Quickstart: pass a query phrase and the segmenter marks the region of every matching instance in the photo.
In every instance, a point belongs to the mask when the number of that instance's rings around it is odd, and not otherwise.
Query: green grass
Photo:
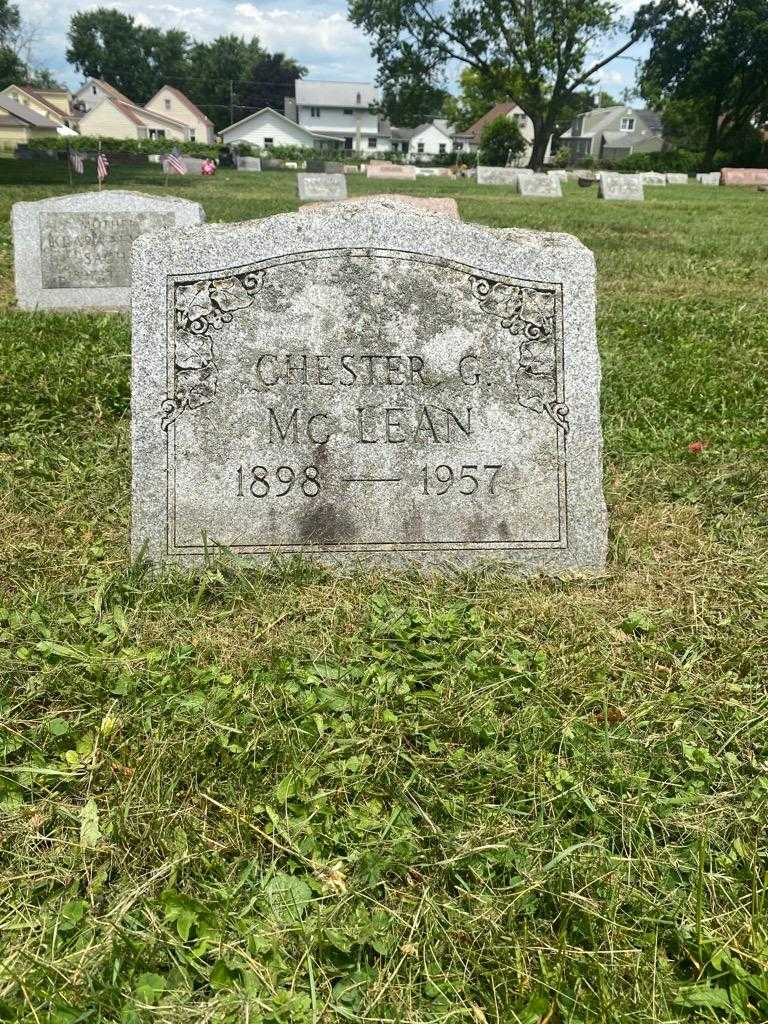
[[[648,188],[645,204],[610,204],[570,185],[562,201],[526,200],[465,182],[422,179],[390,190],[455,196],[467,221],[571,231],[596,251],[611,552],[607,573],[597,581],[524,580],[491,571],[424,579],[402,573],[329,572],[302,562],[259,570],[215,563],[197,574],[153,573],[129,564],[129,322],[122,316],[24,314],[14,311],[7,216],[12,202],[69,191],[62,167],[0,161],[0,352],[0,745],[0,1019],[49,1024],[84,1022],[467,1022],[471,1024],[768,1020],[768,725],[767,391],[766,197],[748,189]],[[203,202],[210,220],[238,220],[296,208],[292,173],[173,180],[171,191]],[[115,169],[109,185],[163,192],[156,169]],[[355,176],[352,193],[387,188]]]

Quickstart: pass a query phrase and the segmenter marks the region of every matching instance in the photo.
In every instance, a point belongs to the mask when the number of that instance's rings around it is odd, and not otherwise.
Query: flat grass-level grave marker
[[[57,309],[129,309],[130,305],[132,243],[142,233],[167,227],[183,227],[204,223],[205,215],[200,204],[173,197],[158,197],[135,192],[106,190],[61,196],[33,202],[18,202],[12,208],[15,283],[17,302],[22,309],[52,308]]]
[[[345,175],[341,173],[297,173],[297,190],[298,198],[303,201],[335,201],[347,199],[347,184]]]
[[[643,178],[639,175],[616,173],[602,172],[598,182],[598,197],[607,200],[617,200],[644,201],[644,195]]]
[[[133,551],[156,561],[195,563],[220,546],[253,561],[294,553],[331,561],[340,559],[434,566],[494,559],[545,572],[600,571],[605,558],[606,516],[602,487],[599,393],[600,367],[595,335],[594,261],[591,252],[569,235],[490,229],[381,199],[249,222],[146,235],[134,244],[133,361]]]

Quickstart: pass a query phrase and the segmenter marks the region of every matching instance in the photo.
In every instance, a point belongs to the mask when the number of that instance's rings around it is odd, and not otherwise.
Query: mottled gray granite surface
[[[237,156],[237,171],[257,172],[261,172],[262,169],[260,157],[244,156]]]
[[[449,217],[455,220],[461,219],[457,201],[451,197],[432,197],[416,196],[398,193],[380,193],[361,196],[351,197],[339,201],[346,205],[357,204],[367,204],[372,202],[388,204],[397,203]],[[299,208],[299,213],[312,212],[323,209],[328,209],[328,203],[310,203]]]
[[[297,190],[298,198],[303,201],[335,201],[347,199],[347,187],[346,178],[343,173],[297,173]]]
[[[478,185],[507,185],[516,186],[520,169],[516,168],[497,167],[478,165],[475,171],[476,180]]]
[[[205,222],[205,214],[200,204],[170,196],[157,197],[136,192],[106,189],[100,192],[86,192],[14,204],[11,215],[14,255],[16,298],[21,309],[128,309],[130,305],[130,259],[132,242],[140,233],[172,226],[184,227]]]
[[[559,176],[540,173],[517,175],[517,190],[521,196],[562,198],[561,182]]]
[[[220,546],[250,561],[297,553],[318,559],[418,565],[430,569],[491,560],[528,572],[600,572],[606,554],[606,511],[603,496],[599,396],[600,366],[595,335],[595,267],[592,253],[571,236],[518,230],[495,231],[388,201],[334,205],[314,214],[287,214],[241,224],[223,224],[143,236],[134,245],[132,421],[133,471],[132,548],[154,560],[192,564]]]
[[[598,184],[598,197],[608,200],[619,200],[644,201],[644,190],[642,177],[638,175],[622,173],[601,172]]]

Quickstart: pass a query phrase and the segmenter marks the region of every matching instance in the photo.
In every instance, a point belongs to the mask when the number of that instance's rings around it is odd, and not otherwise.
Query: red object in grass
[[[700,441],[694,441],[688,445],[688,451],[693,454],[700,454],[707,446],[706,442]]]

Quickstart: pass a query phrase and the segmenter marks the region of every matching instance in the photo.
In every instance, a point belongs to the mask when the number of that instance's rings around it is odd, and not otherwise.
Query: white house
[[[73,107],[82,112],[89,112],[97,106],[106,98],[133,105],[133,101],[105,81],[91,77],[73,95]]]
[[[335,140],[341,138],[344,149],[381,153],[391,149],[391,137],[389,125],[370,109],[377,103],[377,96],[374,86],[366,83],[325,82],[298,79],[295,83],[295,99],[286,99],[286,115],[312,132]]]
[[[338,148],[344,141],[342,137],[335,137],[327,133],[316,133],[271,108],[266,107],[223,129],[220,133],[223,142],[230,145],[243,142],[267,150],[277,146],[300,146],[306,148]]]
[[[449,154],[454,152],[454,138],[446,119],[436,119],[420,125],[413,130],[409,142],[409,153],[412,160],[417,162],[421,159],[426,160],[435,156]]]

